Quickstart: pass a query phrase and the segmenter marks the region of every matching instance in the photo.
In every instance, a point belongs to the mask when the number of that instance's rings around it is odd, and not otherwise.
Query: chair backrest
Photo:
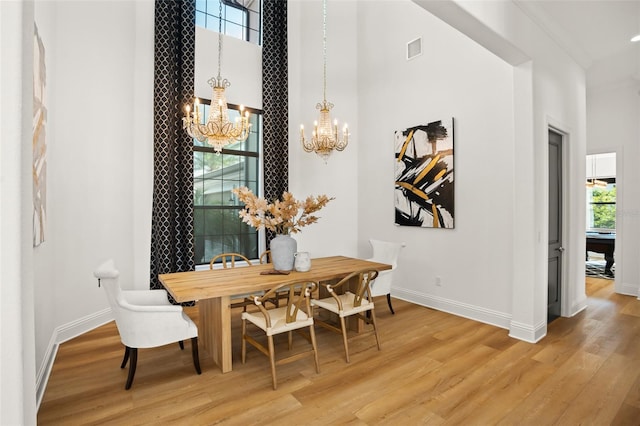
[[[109,259],[98,266],[94,272],[94,276],[98,279],[98,285],[104,288],[106,293],[109,304],[116,320],[116,324],[121,322],[119,305],[118,300],[123,300],[122,292],[118,282],[119,272],[116,268],[113,259]]]
[[[251,266],[252,265],[248,258],[241,254],[237,253],[222,253],[212,258],[210,262],[210,269],[214,269],[214,264],[219,263],[221,264],[223,268],[236,268],[236,262],[246,262],[247,266]]]
[[[397,265],[397,260],[401,249],[405,247],[405,243],[400,243],[383,241],[374,239],[369,240],[373,250],[373,256],[369,259],[377,262],[391,264],[394,269]]]
[[[259,263],[262,264],[267,264],[272,263],[270,250],[267,250],[262,253],[261,254],[259,258]]]
[[[264,314],[268,328],[272,326],[270,316],[268,312],[269,310],[265,308],[265,302],[273,300],[277,294],[285,292],[288,294],[287,301],[285,320],[287,324],[296,321],[300,309],[304,307],[303,311],[309,316],[311,315],[310,300],[311,295],[318,287],[318,283],[313,281],[304,282],[289,284],[284,284],[271,289],[262,296],[253,296],[254,302]]]
[[[370,239],[370,243],[373,249],[373,255],[369,260],[393,265],[391,269],[380,272],[377,280],[370,287],[370,293],[372,297],[388,294],[390,293],[393,279],[393,272],[397,266],[397,261],[400,251],[405,245],[405,243],[388,242],[374,239]]]
[[[371,283],[375,280],[378,275],[378,271],[374,270],[362,270],[353,272],[341,279],[338,283],[327,285],[327,289],[335,299],[334,293],[333,295],[335,289],[344,285],[349,286],[349,283],[356,280],[357,284],[356,286],[351,285],[349,289],[354,295],[353,307],[360,307],[363,299],[370,300],[371,294],[370,287]],[[342,310],[342,305],[338,297],[336,299],[340,310]]]
[[[111,308],[122,343],[130,347],[141,348],[158,346],[191,337],[197,336],[197,327],[183,312],[182,307],[169,304],[138,304],[130,300],[132,291],[122,291],[119,282],[119,273],[112,259],[101,264],[94,272],[94,276],[99,279],[99,286],[104,288]],[[140,300],[144,293],[150,293],[161,292],[162,297],[166,298],[166,292],[162,290],[138,290],[136,298]]]
[[[360,271],[351,275],[358,276],[358,284],[354,292],[355,296],[353,306],[357,307],[361,306],[362,300],[365,299],[369,300],[370,294],[370,286],[374,279],[375,280],[378,275],[378,271],[374,270],[366,270]]]
[[[120,274],[115,265],[113,259],[109,259],[98,267],[93,274],[98,280],[98,285],[104,289],[115,320],[120,338],[125,345],[131,345],[136,340],[135,335],[140,333],[137,329],[137,323],[135,319],[135,313],[128,309],[129,305],[120,286],[119,280]]]

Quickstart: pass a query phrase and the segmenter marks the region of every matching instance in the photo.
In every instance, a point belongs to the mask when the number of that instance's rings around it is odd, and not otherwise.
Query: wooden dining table
[[[322,282],[338,280],[352,272],[367,269],[373,269],[380,271],[391,269],[392,265],[343,256],[333,256],[311,259],[311,270],[304,272],[292,271],[287,275],[261,274],[273,270],[272,264],[262,264],[253,266],[160,274],[159,280],[177,303],[197,301],[199,309],[199,341],[212,356],[214,361],[224,373],[232,371],[231,298],[235,295],[264,291],[282,285],[310,281]]]

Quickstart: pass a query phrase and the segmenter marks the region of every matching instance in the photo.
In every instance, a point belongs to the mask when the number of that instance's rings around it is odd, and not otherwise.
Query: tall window
[[[219,155],[205,142],[200,142],[194,139],[194,159],[193,163],[194,183],[194,216],[195,264],[207,264],[213,256],[225,252],[238,252],[252,259],[258,258],[258,232],[253,228],[243,223],[238,215],[241,205],[231,190],[236,187],[246,186],[258,195],[260,184],[260,152],[262,128],[261,115],[259,111],[250,111],[251,131],[247,140],[226,146]],[[229,119],[233,122],[240,113],[229,104]],[[204,99],[204,117],[208,117],[209,107]]]
[[[261,31],[261,0],[196,0],[196,25],[218,32],[219,28],[219,14],[220,2],[222,2],[222,33],[224,34],[260,45],[261,41],[260,35]]]
[[[616,226],[616,194],[617,190],[616,186],[615,167],[615,153],[606,153],[608,154],[587,155],[587,230],[601,232],[615,232]]]

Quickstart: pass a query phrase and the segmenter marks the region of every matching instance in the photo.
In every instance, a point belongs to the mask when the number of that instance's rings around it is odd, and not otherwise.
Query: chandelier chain
[[[222,0],[219,0],[219,22],[218,45],[218,72],[217,79],[220,80],[221,78],[221,73],[222,51],[222,42],[223,44],[222,35]]]
[[[326,104],[327,67],[327,28],[326,24],[327,10],[327,0],[323,0],[323,99]]]

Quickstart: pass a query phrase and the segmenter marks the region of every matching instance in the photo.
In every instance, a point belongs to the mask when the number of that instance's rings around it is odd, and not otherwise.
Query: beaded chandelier
[[[189,135],[201,142],[206,142],[213,147],[216,153],[220,153],[225,145],[243,141],[247,139],[251,125],[249,121],[249,112],[244,112],[244,108],[240,105],[240,116],[233,122],[229,121],[225,90],[230,84],[229,80],[221,78],[222,48],[222,0],[219,4],[218,62],[218,72],[217,77],[208,79],[208,84],[212,87],[213,91],[207,122],[202,124],[199,101],[197,97],[195,99],[192,113],[189,104],[185,108],[186,113],[183,119],[183,127]]]
[[[323,101],[318,103],[316,107],[320,112],[319,120],[314,122],[314,127],[311,138],[306,140],[304,132],[304,126],[301,124],[300,137],[303,148],[306,152],[314,152],[322,158],[326,163],[330,155],[334,150],[338,151],[342,151],[347,147],[349,134],[347,125],[345,123],[341,133],[338,132],[338,123],[336,119],[332,126],[330,111],[334,105],[326,100],[327,61],[326,48],[326,15],[326,0],[323,0]]]

